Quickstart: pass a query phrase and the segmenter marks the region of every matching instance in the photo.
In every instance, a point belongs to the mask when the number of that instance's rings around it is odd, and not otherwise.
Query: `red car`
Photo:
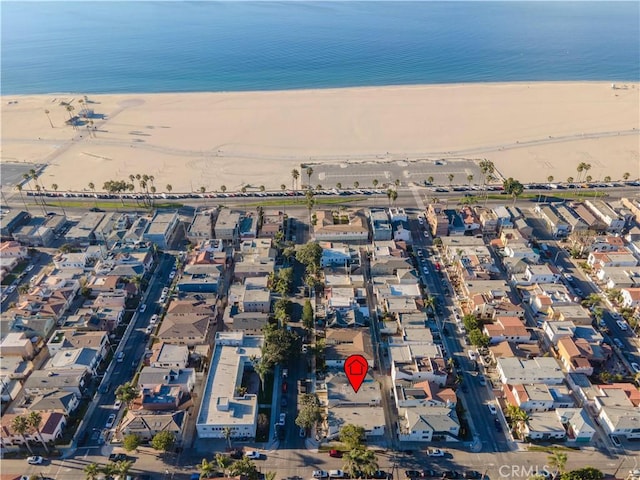
[[[342,452],[337,450],[330,450],[329,455],[331,457],[338,458],[342,458]]]
[[[288,385],[287,382],[283,382],[282,385],[282,390],[285,394],[286,393],[288,389]]]

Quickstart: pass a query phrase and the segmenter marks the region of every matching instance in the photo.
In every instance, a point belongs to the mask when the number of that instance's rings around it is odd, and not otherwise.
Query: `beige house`
[[[178,444],[182,439],[182,433],[186,417],[185,411],[160,412],[138,411],[129,410],[120,425],[120,431],[123,437],[130,434],[135,434],[143,441],[149,441],[158,433],[166,431],[173,433]]]

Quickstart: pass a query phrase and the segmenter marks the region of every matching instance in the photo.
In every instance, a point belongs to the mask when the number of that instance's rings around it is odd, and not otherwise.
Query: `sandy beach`
[[[500,175],[526,181],[545,181],[550,174],[558,181],[577,176],[576,167],[581,161],[592,165],[588,173],[595,180],[609,176],[616,181],[627,171],[633,179],[640,177],[640,85],[597,83],[527,83],[413,86],[266,92],[103,95],[90,95],[88,106],[94,113],[92,134],[84,125],[74,129],[64,122],[70,117],[61,100],[74,105],[73,115],[81,112],[83,95],[2,96],[1,162],[27,162],[46,165],[41,177],[46,189],[55,182],[61,190],[85,191],[90,181],[100,189],[106,180],[127,179],[130,174],[150,174],[159,193],[170,183],[174,192],[191,192],[203,186],[209,191],[219,190],[222,184],[234,191],[246,186],[279,189],[281,184],[291,185],[291,170],[305,163],[352,162],[391,159],[485,158],[493,161]]]

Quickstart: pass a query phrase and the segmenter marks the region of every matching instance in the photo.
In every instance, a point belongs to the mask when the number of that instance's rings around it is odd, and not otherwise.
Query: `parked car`
[[[376,470],[370,477],[370,478],[377,479],[385,479],[389,478],[389,475],[391,475],[386,473],[388,472],[381,470]]]
[[[306,438],[306,429],[301,427],[299,430],[299,436],[302,438]]]
[[[443,457],[445,456],[445,452],[443,450],[439,449],[427,449],[427,455],[431,457]]]
[[[282,385],[282,392],[286,393],[288,389],[288,385],[287,382],[283,382]]]
[[[118,362],[122,362],[124,358],[124,352],[120,351],[116,357],[116,361]]]
[[[249,459],[260,459],[261,457],[261,453],[257,451],[249,451],[245,452],[244,456]]]
[[[628,325],[625,321],[620,320],[616,321],[616,323],[621,331],[627,331],[628,329]]]
[[[637,363],[634,362],[630,364],[632,369],[635,373],[640,373],[640,365]]]
[[[142,313],[145,312],[146,308],[146,304],[142,304],[140,307],[139,311]]]
[[[329,450],[329,456],[335,458],[342,458],[343,455],[341,451],[333,449],[335,450]]]
[[[109,415],[109,416],[105,425],[106,428],[110,428],[114,425],[116,417],[116,415],[114,414]]]
[[[480,479],[482,478],[482,474],[479,472],[474,470],[464,471],[463,477],[466,479]]]
[[[494,426],[497,432],[502,432],[502,426],[498,418],[495,418],[494,421]]]
[[[279,424],[281,425],[285,425],[286,421],[286,413],[281,413],[279,419]]]
[[[458,479],[462,477],[462,475],[458,472],[453,470],[443,471],[442,478],[445,479]]]
[[[337,469],[339,470],[330,470],[329,473],[329,477],[332,478],[344,478],[345,476],[345,475],[344,471]]]
[[[116,400],[113,406],[114,409],[119,410],[122,405],[122,401],[120,400]]]
[[[328,478],[328,472],[323,470],[314,470],[312,473],[312,477],[315,478]]]
[[[416,470],[406,470],[405,472],[405,476],[407,479],[411,479],[420,478],[422,473]]]
[[[33,270],[34,266],[35,265],[28,265],[25,269],[26,272],[29,272]]]
[[[288,401],[286,397],[283,397],[281,400],[281,407],[286,408],[288,405]]]
[[[497,409],[495,405],[491,403],[490,402],[487,406],[489,410],[492,415],[497,415]]]
[[[620,349],[622,349],[624,348],[624,344],[622,342],[619,338],[614,338],[613,341],[614,345]]]
[[[109,460],[115,462],[122,461],[126,461],[127,459],[127,455],[123,453],[113,454],[113,453],[109,455]]]
[[[31,456],[27,458],[27,460],[28,464],[32,465],[36,465],[41,464],[44,462],[44,458],[40,456]]]
[[[7,288],[7,292],[10,294],[12,293],[16,290],[16,286],[15,285],[11,285]]]
[[[441,477],[441,474],[438,472],[434,470],[430,469],[426,469],[422,471],[422,477],[425,478],[432,478]]]

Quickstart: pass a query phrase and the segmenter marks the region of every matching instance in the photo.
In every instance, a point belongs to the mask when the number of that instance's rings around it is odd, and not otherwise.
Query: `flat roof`
[[[236,388],[241,382],[245,363],[252,363],[252,358],[261,359],[262,353],[263,336],[243,336],[241,332],[224,332],[224,334],[217,333],[216,344],[208,375],[201,406],[197,421],[198,425],[248,425],[253,424],[258,403],[257,395],[246,395],[242,397],[236,397]],[[224,345],[220,344],[225,338],[231,340],[242,340],[242,346]]]

